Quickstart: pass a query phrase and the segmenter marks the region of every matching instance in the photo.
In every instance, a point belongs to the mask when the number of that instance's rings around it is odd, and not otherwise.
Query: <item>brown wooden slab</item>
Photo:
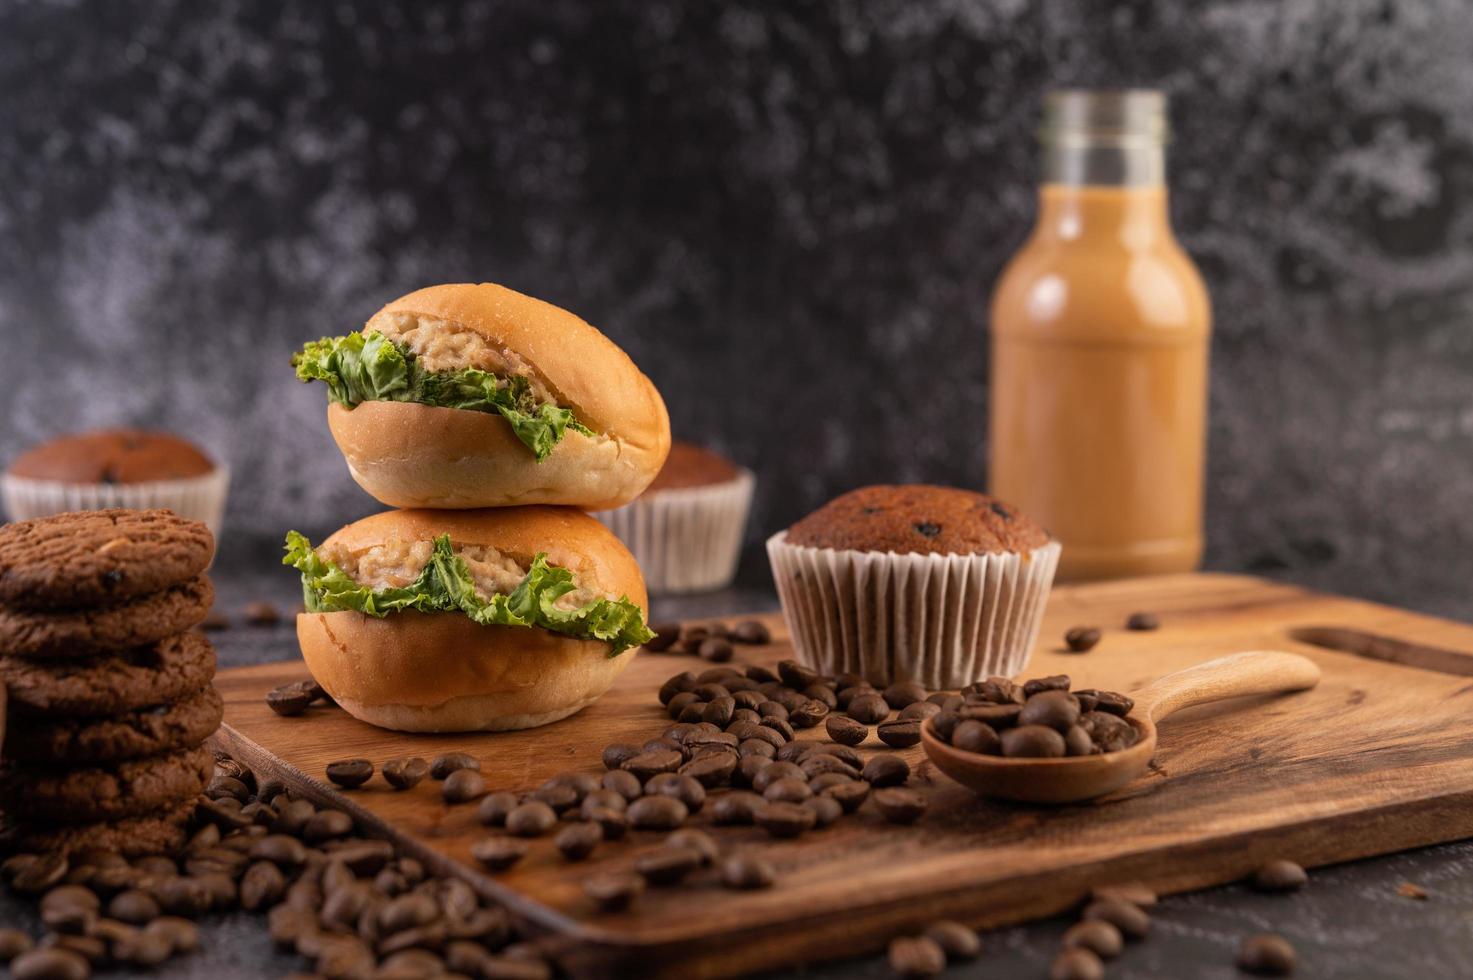
[[[885,824],[870,807],[797,841],[773,842],[753,828],[715,828],[725,846],[756,849],[776,864],[782,876],[772,891],[733,894],[702,878],[682,887],[650,891],[626,914],[597,914],[581,895],[580,881],[595,868],[624,867],[660,835],[634,834],[622,844],[605,844],[590,862],[569,865],[544,838],[519,868],[493,878],[471,866],[469,845],[490,831],[477,825],[474,806],[445,807],[432,780],[404,794],[378,781],[341,795],[321,783],[325,762],[346,757],[430,756],[453,748],[477,754],[494,789],[528,789],[562,770],[601,770],[599,751],[610,741],[646,741],[669,725],[654,695],[668,675],[705,665],[686,657],[642,653],[605,699],[571,719],[528,732],[462,736],[407,735],[375,729],[331,708],[284,720],[264,707],[264,691],[306,674],[300,661],[225,671],[216,680],[227,704],[220,742],[245,761],[283,776],[317,798],[347,806],[426,859],[454,869],[519,914],[576,976],[715,977],[880,949],[890,938],[943,915],[989,927],[1063,911],[1099,882],[1139,878],[1168,893],[1236,880],[1268,858],[1286,856],[1310,867],[1473,835],[1473,627],[1237,575],[1187,575],[1056,589],[1028,676],[1067,672],[1082,686],[1130,690],[1172,670],[1238,650],[1274,648],[1303,652],[1321,664],[1324,681],[1311,693],[1194,709],[1164,722],[1154,770],[1109,800],[1055,809],[979,801],[924,762],[920,749],[906,750],[932,809],[918,825],[902,829]],[[1058,638],[1079,623],[1106,627],[1104,642],[1086,656],[1064,653]],[[772,663],[792,655],[779,617],[767,617],[780,641],[767,648],[738,647],[738,662]],[[1120,629],[1129,612],[1158,612],[1163,628],[1152,634]],[[890,751],[871,737],[864,751]]]

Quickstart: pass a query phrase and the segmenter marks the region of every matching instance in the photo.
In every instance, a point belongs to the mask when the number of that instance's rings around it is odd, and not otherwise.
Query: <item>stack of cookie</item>
[[[168,850],[182,843],[185,825],[213,769],[212,752],[201,743],[220,725],[223,703],[212,685],[216,657],[208,640],[190,629],[206,616],[214,596],[206,571],[215,546],[207,526],[163,510],[107,510],[70,513],[0,527],[0,679],[8,690],[8,723],[0,766],[0,808],[6,844],[33,850],[63,851],[99,847],[135,854]]]

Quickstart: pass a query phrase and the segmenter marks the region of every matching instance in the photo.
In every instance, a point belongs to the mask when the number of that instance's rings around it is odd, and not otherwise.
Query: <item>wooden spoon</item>
[[[1225,656],[1169,674],[1135,693],[1135,707],[1127,720],[1136,728],[1139,737],[1132,747],[1112,753],[1060,758],[1009,758],[962,751],[939,739],[929,718],[922,727],[922,740],[927,755],[942,772],[982,795],[1034,803],[1065,803],[1086,800],[1115,791],[1146,771],[1157,744],[1157,723],[1179,709],[1230,698],[1292,692],[1312,688],[1319,682],[1320,670],[1311,660],[1297,654],[1269,651],[1252,651]]]

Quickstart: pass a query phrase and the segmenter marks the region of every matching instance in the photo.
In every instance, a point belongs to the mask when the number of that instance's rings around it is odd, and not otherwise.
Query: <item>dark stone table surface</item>
[[[1287,896],[1261,895],[1237,884],[1164,899],[1155,912],[1150,939],[1131,945],[1107,972],[1115,980],[1226,978],[1241,976],[1232,963],[1237,945],[1246,934],[1273,930],[1293,941],[1302,962],[1297,976],[1321,978],[1414,978],[1473,977],[1473,840],[1315,870],[1305,891]],[[159,970],[156,976],[229,978],[285,975],[308,966],[302,958],[273,949],[262,917],[235,913],[204,919],[202,949]],[[1043,978],[1069,919],[1055,918],[984,934],[984,955],[978,962],[948,969],[947,977]],[[251,566],[215,570],[220,609],[232,614],[251,600],[265,598],[287,611],[298,602],[293,574],[256,562]],[[708,595],[656,602],[655,615],[664,617],[719,616],[777,607],[750,559],[739,587]],[[284,623],[272,629],[239,625],[213,635],[223,668],[296,656],[291,628]],[[773,977],[826,979],[842,977],[879,978],[891,975],[882,956],[796,968]],[[40,935],[33,908],[0,891],[0,923],[21,925]],[[1396,889],[1408,881],[1426,890],[1426,901],[1401,897]]]

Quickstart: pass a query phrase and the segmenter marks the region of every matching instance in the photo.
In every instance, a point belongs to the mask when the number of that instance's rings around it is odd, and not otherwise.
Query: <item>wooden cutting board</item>
[[[943,916],[991,927],[1064,911],[1099,883],[1140,878],[1165,893],[1236,880],[1270,857],[1320,865],[1473,835],[1473,627],[1248,577],[1200,574],[1055,589],[1036,654],[1025,676],[1068,672],[1079,686],[1131,690],[1162,674],[1220,655],[1247,649],[1286,649],[1307,654],[1323,668],[1323,682],[1314,692],[1197,708],[1164,722],[1153,770],[1110,799],[1056,809],[981,801],[925,763],[921,749],[904,750],[932,809],[915,827],[888,826],[870,807],[795,841],[771,841],[756,828],[715,828],[724,846],[758,850],[778,867],[780,880],[770,891],[736,893],[700,877],[681,887],[651,890],[627,913],[599,914],[583,897],[579,883],[594,869],[623,868],[663,835],[636,833],[579,864],[565,862],[545,837],[512,872],[491,877],[472,865],[469,846],[490,831],[477,825],[474,805],[445,807],[431,779],[405,794],[391,791],[377,778],[366,788],[339,794],[322,781],[326,762],[359,755],[375,761],[463,749],[481,758],[492,789],[526,789],[567,770],[600,771],[599,752],[606,743],[654,738],[669,724],[654,695],[666,676],[703,665],[687,657],[642,653],[603,700],[573,718],[530,732],[438,737],[392,733],[361,724],[337,709],[317,708],[298,718],[278,718],[262,702],[267,689],[307,675],[300,661],[223,671],[216,682],[227,703],[221,746],[261,770],[280,775],[309,795],[347,808],[438,867],[452,869],[514,910],[575,976],[714,977],[880,950],[891,937]],[[772,663],[792,655],[780,617],[770,616],[774,645],[738,648],[738,663]],[[1059,649],[1063,631],[1079,623],[1103,626],[1106,637],[1094,651],[1080,656]],[[1160,614],[1160,631],[1136,634],[1119,628],[1138,609]],[[871,738],[863,751],[892,751]]]

